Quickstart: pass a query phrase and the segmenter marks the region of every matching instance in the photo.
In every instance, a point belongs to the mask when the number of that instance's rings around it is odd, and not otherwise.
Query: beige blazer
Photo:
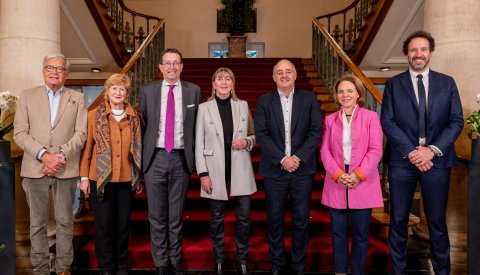
[[[195,152],[197,173],[208,172],[212,181],[213,189],[212,194],[208,194],[201,189],[201,196],[207,198],[219,200],[228,200],[225,179],[225,157],[223,131],[222,123],[216,101],[210,100],[199,105],[199,108],[196,123],[196,131]],[[255,139],[253,125],[253,120],[249,110],[247,102],[238,100],[231,100],[232,115],[233,121],[233,139],[243,139],[248,137],[251,141],[250,146],[243,150],[232,150],[231,157],[231,185],[230,196],[250,195],[257,191],[250,154],[250,151],[255,144]]]
[[[42,162],[36,159],[38,152],[44,147],[51,153],[57,153],[63,151],[67,160],[65,165],[56,175],[57,178],[71,178],[79,176],[79,160],[81,151],[87,136],[87,110],[85,106],[83,94],[64,87],[60,100],[55,120],[51,127],[49,103],[45,85],[30,89],[24,90],[20,94],[20,98],[17,104],[14,126],[14,140],[24,151],[21,172],[21,176],[31,178],[39,178],[44,176],[42,172],[44,166]]]

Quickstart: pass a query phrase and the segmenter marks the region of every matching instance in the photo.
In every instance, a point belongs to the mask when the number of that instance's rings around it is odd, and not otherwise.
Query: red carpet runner
[[[272,77],[273,65],[279,60],[275,58],[253,59],[203,59],[184,59],[183,79],[195,83],[201,87],[203,102],[211,95],[211,81],[214,71],[220,67],[229,67],[234,72],[236,79],[236,93],[239,98],[248,102],[253,114],[257,98],[262,94],[274,90],[275,86]],[[193,270],[211,269],[214,262],[212,248],[209,239],[209,201],[199,197],[199,176],[193,175],[187,198],[186,209],[184,215],[184,234],[182,250],[183,256],[183,265],[186,269]],[[307,258],[307,271],[333,271],[332,246],[328,211],[320,202],[324,173],[320,170],[315,177],[315,184],[312,199],[310,242]],[[259,191],[253,197],[251,210],[251,244],[248,265],[251,270],[267,270],[271,269],[268,259],[267,224],[263,187],[263,178],[257,174],[256,178]],[[154,269],[150,251],[149,227],[147,213],[146,195],[144,194],[135,199],[132,217],[132,226],[127,267],[133,269]],[[376,225],[372,223],[369,244],[369,255],[367,261],[367,270],[371,272],[389,270],[389,264],[388,248],[383,240],[376,237],[379,229]],[[85,245],[75,252],[76,258],[74,264],[77,268],[97,268],[93,239],[89,239]],[[230,209],[225,220],[227,261],[227,267],[233,266],[235,255],[234,228],[234,212]],[[312,90],[314,85],[309,84],[309,79],[300,58],[290,59],[295,63],[298,73],[296,87]],[[286,236],[285,247],[289,251],[291,238],[290,229],[290,214],[286,214]],[[252,153],[252,161],[257,171],[259,161],[259,150],[258,145]]]

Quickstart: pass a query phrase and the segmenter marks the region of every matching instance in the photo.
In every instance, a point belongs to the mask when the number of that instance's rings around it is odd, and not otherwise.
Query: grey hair
[[[43,66],[45,66],[47,61],[54,58],[59,58],[64,60],[64,63],[67,68],[68,71],[70,71],[70,64],[64,55],[60,53],[52,53],[54,54],[49,54],[44,57],[43,62]]]

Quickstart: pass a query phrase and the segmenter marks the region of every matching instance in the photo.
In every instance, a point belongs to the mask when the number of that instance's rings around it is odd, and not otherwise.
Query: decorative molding
[[[63,15],[70,27],[74,32],[75,36],[77,37],[88,56],[88,58],[67,58],[67,59],[71,65],[97,65],[97,60],[95,57],[94,52],[90,47],[89,43],[88,43],[79,27],[73,17],[65,3],[65,1],[60,1],[60,5],[61,9]]]
[[[406,35],[406,33],[416,21],[415,19],[423,15],[424,9],[423,7],[424,5],[423,1],[418,1],[409,9],[412,11],[404,20],[402,25],[398,29],[395,35],[391,41],[390,46],[386,52],[386,53],[381,59],[382,63],[389,64],[408,64],[408,62],[404,56],[400,57],[393,56],[395,51],[399,45],[403,45],[403,39]]]

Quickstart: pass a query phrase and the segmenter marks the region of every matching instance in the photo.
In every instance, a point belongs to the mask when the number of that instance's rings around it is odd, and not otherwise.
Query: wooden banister
[[[152,20],[156,23],[160,22],[160,18],[153,16],[143,14],[132,10],[125,5],[123,0],[85,0],[87,5],[116,63],[119,67],[123,67],[132,55],[148,36],[152,30]]]
[[[325,25],[328,32],[342,47],[351,58],[355,64],[360,64],[372,42],[388,11],[393,3],[393,0],[354,0],[352,3],[342,10],[316,17],[321,23]],[[334,26],[332,28],[332,22],[334,22]]]
[[[164,45],[164,34],[165,20],[161,19],[154,27],[150,33],[123,68],[117,73],[128,74],[132,80],[132,89],[129,96],[129,102],[136,108],[138,108],[139,102],[139,95],[141,86],[147,82],[153,80],[158,74],[158,66],[161,52],[163,51]],[[89,110],[96,108],[104,99],[104,90],[90,106]]]
[[[335,40],[328,32],[325,28],[320,22],[317,18],[312,18],[314,26],[314,32],[315,28],[322,33],[323,37],[325,38],[341,60],[343,60],[344,67],[343,71],[345,72],[347,69],[354,73],[358,77],[359,77],[373,97],[377,103],[381,104],[382,100],[382,96],[381,94],[370,79],[366,77],[363,73],[355,64]],[[313,56],[314,61],[316,61],[320,58],[317,56]],[[332,78],[336,80],[339,76]]]

